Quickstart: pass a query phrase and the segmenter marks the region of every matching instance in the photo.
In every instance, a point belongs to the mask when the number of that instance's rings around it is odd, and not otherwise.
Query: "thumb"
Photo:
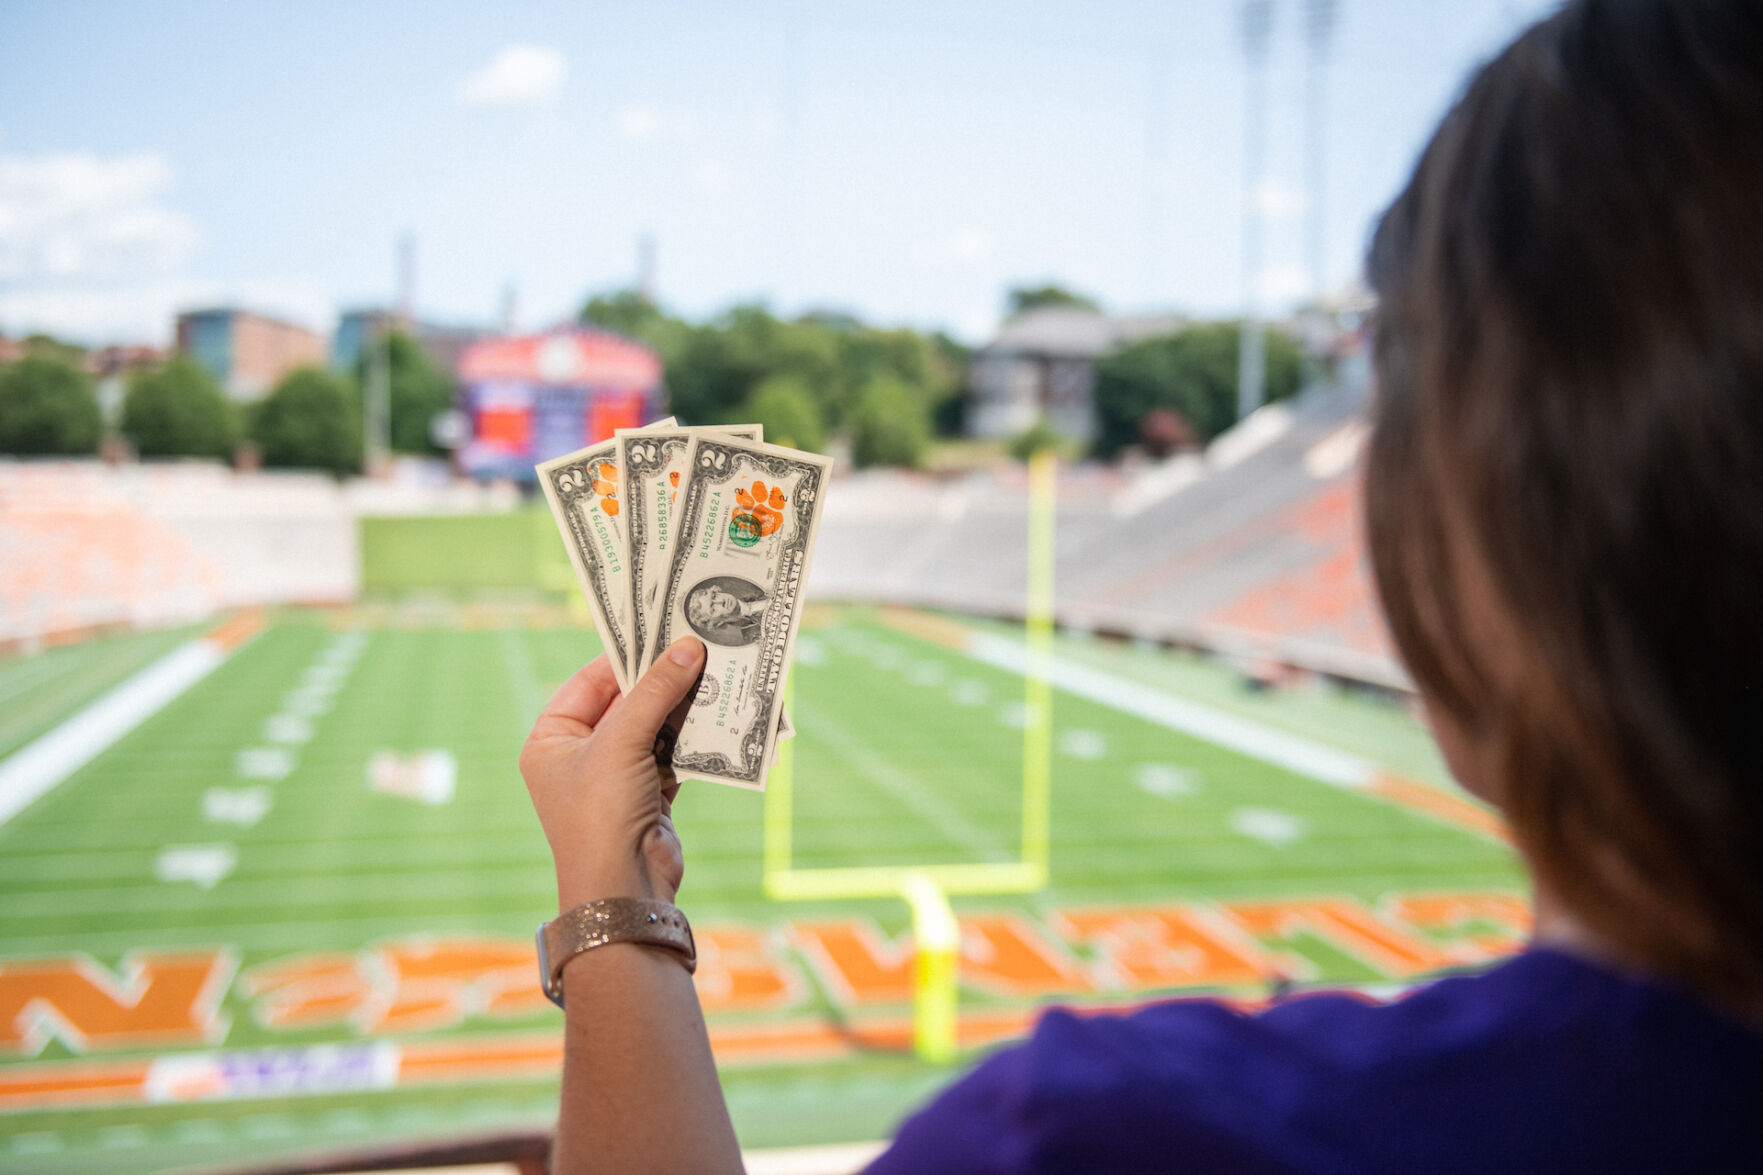
[[[663,723],[690,691],[701,673],[706,657],[705,647],[696,637],[684,636],[664,651],[608,718],[606,725],[617,727],[621,739],[632,739],[646,748],[652,743]]]

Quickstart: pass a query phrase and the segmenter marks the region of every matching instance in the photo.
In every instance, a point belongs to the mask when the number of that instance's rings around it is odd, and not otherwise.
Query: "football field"
[[[218,664],[0,828],[0,1168],[10,1171],[155,1170],[545,1126],[555,1113],[561,1014],[537,993],[531,934],[556,901],[543,840],[514,766],[519,745],[546,697],[599,647],[563,606],[542,600],[404,599],[232,620]],[[1046,1001],[1105,1008],[1200,992],[1260,1001],[1274,984],[1364,986],[1381,992],[1512,949],[1525,930],[1520,871],[1487,815],[1450,792],[1420,725],[1391,704],[1327,689],[1252,694],[1222,666],[1170,651],[1063,636],[1054,647],[1050,880],[1041,893],[953,898],[962,929],[960,1038],[967,1055],[1026,1031]],[[910,1051],[911,955],[906,904],[891,899],[774,903],[762,891],[762,796],[688,782],[675,808],[688,866],[680,899],[699,936],[698,983],[742,1144],[761,1147],[877,1138],[955,1070],[920,1063]],[[876,608],[815,607],[804,624],[794,674],[793,864],[797,868],[1010,861],[1019,854],[1025,713],[1020,631],[1000,623]],[[109,638],[0,662],[0,756],[75,722],[85,708],[204,630]]]

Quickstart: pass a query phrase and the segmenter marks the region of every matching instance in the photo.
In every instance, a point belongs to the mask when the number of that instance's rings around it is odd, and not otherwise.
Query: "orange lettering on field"
[[[537,987],[534,947],[520,940],[484,939],[451,939],[393,942],[359,954],[321,953],[295,956],[251,969],[240,984],[243,994],[257,1000],[253,1013],[265,1027],[288,1030],[347,1023],[363,1032],[378,1034],[411,1033],[450,1028],[473,1016],[504,1018],[528,1015],[551,1007]]]
[[[1230,925],[1203,911],[1181,907],[1100,909],[1061,914],[1061,922],[1069,935],[1079,941],[1092,944],[1125,986],[1134,990],[1192,986],[1238,986],[1262,983],[1275,969],[1267,955],[1257,944]]]
[[[253,1011],[258,1022],[268,1028],[291,1030],[347,1022],[372,996],[372,984],[362,973],[358,956],[344,953],[301,954],[252,968],[241,978],[240,992],[248,998],[258,999]]]
[[[694,979],[702,1007],[708,1012],[751,1010],[789,1006],[799,998],[801,984],[793,967],[779,957],[770,937],[762,931],[741,927],[723,926],[702,929],[694,935],[699,959]]]
[[[1007,913],[961,918],[960,982],[995,994],[1028,996],[1091,991],[1095,986],[1074,960],[1048,941],[1021,916]],[[902,1002],[912,999],[915,955],[909,935],[902,935],[898,943],[890,941],[870,923],[851,921],[795,924],[797,940],[835,999],[846,1004]]]
[[[142,952],[129,956],[116,977],[84,955],[0,963],[0,1051],[34,1054],[52,1037],[59,1037],[69,1048],[81,1052],[156,1044],[213,1042],[224,1034],[225,1024],[216,1011],[237,962],[229,951],[211,950],[192,952]]]
[[[907,1001],[912,995],[914,953],[909,946],[893,944],[870,923],[858,921],[794,924],[793,930],[805,954],[836,1001],[843,1004]],[[902,936],[902,943],[909,943],[909,937]]]
[[[1250,933],[1263,938],[1285,939],[1304,933],[1311,934],[1393,978],[1405,978],[1464,962],[1460,954],[1372,913],[1356,900],[1342,896],[1257,903],[1229,903],[1223,908]]]
[[[1053,944],[1023,916],[1005,913],[960,918],[961,944],[960,975],[963,982],[997,995],[1028,996],[1094,991],[1095,984],[1061,945]]]
[[[1520,949],[1531,933],[1531,914],[1529,905],[1517,895],[1485,892],[1446,892],[1395,896],[1385,903],[1393,916],[1418,929],[1451,936],[1451,946],[1459,956],[1468,960],[1497,958]]]
[[[534,1014],[551,1006],[538,987],[536,955],[533,945],[519,940],[463,939],[408,942],[382,947],[381,952],[396,979],[396,997],[366,1027],[370,1032],[409,1032],[449,1026],[473,1015],[508,1017]]]

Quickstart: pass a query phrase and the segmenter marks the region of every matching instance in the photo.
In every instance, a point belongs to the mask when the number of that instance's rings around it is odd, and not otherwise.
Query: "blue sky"
[[[49,328],[91,341],[165,340],[176,308],[237,301],[326,327],[337,309],[390,300],[397,236],[415,235],[417,310],[441,321],[493,322],[511,286],[521,327],[539,327],[571,314],[587,293],[631,283],[640,235],[655,234],[662,301],[693,316],[756,297],[786,311],[828,306],[981,339],[995,325],[1005,289],[1014,282],[1060,279],[1122,310],[1165,308],[1222,316],[1242,307],[1243,91],[1237,0],[1094,0],[1088,3],[689,3],[660,0],[559,4],[0,2],[0,332]],[[1372,216],[1391,196],[1468,69],[1549,6],[1539,0],[1340,0],[1325,118],[1326,287],[1351,281]],[[1303,0],[1277,0],[1271,70],[1263,295],[1275,307],[1313,288],[1305,241]]]

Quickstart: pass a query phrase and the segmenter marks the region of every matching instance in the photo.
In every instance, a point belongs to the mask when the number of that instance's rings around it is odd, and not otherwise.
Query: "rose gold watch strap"
[[[691,929],[684,913],[670,903],[630,898],[613,898],[587,902],[570,910],[540,927],[537,937],[541,971],[541,985],[548,997],[562,1006],[561,972],[568,960],[582,951],[615,942],[632,942],[669,948],[679,953],[688,972],[695,971],[696,955]]]

